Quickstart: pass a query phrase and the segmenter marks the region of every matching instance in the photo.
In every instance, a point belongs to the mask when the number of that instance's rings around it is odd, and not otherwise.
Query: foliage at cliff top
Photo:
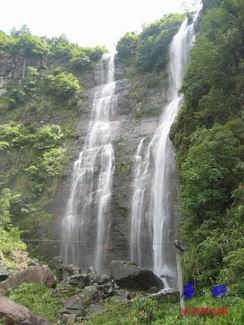
[[[244,234],[243,222],[244,218],[244,139],[243,100],[244,78],[244,5],[243,0],[205,0],[203,17],[200,26],[200,31],[190,57],[190,62],[182,89],[185,96],[185,103],[172,130],[172,137],[177,149],[177,158],[181,183],[181,210],[182,214],[181,231],[186,247],[184,262],[187,281],[195,281],[199,286],[203,285],[207,286],[213,283],[222,283],[227,285],[229,294],[244,296],[244,266],[243,262]]]
[[[19,30],[12,29],[10,36],[2,31],[0,33],[0,54],[7,54],[13,56],[23,56],[27,58],[33,58],[47,60],[55,64],[55,61],[59,65],[65,65],[74,71],[80,72],[93,67],[93,63],[99,60],[103,53],[107,51],[104,46],[98,46],[93,48],[81,47],[77,44],[71,43],[64,34],[59,37],[48,38],[46,37],[40,37],[32,35],[26,25],[23,25],[21,29]]]
[[[130,66],[134,65],[139,72],[150,72],[155,71],[159,72],[165,68],[168,60],[168,50],[170,42],[177,31],[185,15],[173,14],[162,17],[163,18],[143,27],[143,31],[139,34],[133,32],[127,33],[118,41],[117,48],[117,59],[125,66]]]

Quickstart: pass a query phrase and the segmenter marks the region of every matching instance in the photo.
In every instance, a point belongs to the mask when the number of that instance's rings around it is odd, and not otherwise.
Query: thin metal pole
[[[176,249],[176,257],[177,267],[178,279],[178,283],[180,298],[180,303],[181,309],[185,309],[185,306],[183,294],[183,275],[181,263],[181,254],[179,249]]]

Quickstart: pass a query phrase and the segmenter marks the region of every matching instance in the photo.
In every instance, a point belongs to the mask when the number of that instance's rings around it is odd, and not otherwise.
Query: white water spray
[[[163,279],[165,288],[176,287],[177,279],[174,248],[172,243],[174,234],[173,206],[172,197],[175,191],[175,185],[173,180],[175,172],[175,155],[173,146],[169,138],[170,129],[181,106],[182,96],[177,92],[181,86],[188,60],[189,52],[195,37],[194,26],[195,19],[189,26],[187,18],[182,24],[178,32],[174,37],[171,44],[169,52],[169,86],[168,105],[165,107],[158,126],[149,144],[146,146],[146,139],[141,140],[136,154],[135,161],[131,224],[131,259],[139,264],[140,266],[151,267],[155,273]]]
[[[65,264],[72,264],[86,268],[90,266],[94,266],[98,272],[103,270],[106,257],[106,250],[109,239],[110,215],[109,206],[112,188],[112,180],[114,169],[114,152],[111,140],[111,123],[110,119],[116,104],[114,73],[114,56],[104,55],[98,68],[99,75],[97,76],[102,84],[95,93],[90,125],[84,147],[74,165],[72,175],[72,181],[68,203],[62,226],[63,246],[63,256]]]

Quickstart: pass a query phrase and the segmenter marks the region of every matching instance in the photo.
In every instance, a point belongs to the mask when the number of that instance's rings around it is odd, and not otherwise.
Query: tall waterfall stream
[[[104,266],[106,250],[106,246],[108,242],[110,222],[109,217],[109,205],[111,196],[112,180],[114,169],[114,152],[111,140],[111,124],[110,119],[116,104],[114,73],[114,56],[104,55],[97,70],[97,77],[101,84],[95,94],[90,124],[84,147],[74,165],[72,175],[72,181],[69,198],[63,223],[63,257],[66,264],[73,264],[86,268],[90,266],[94,266],[98,272],[102,271]]]
[[[171,44],[169,52],[169,80],[168,103],[164,109],[158,126],[151,139],[143,138],[140,142],[135,156],[134,177],[131,217],[130,258],[141,266],[148,267],[152,269],[156,275],[162,278],[165,288],[176,288],[177,278],[175,255],[173,241],[175,234],[174,227],[174,204],[173,199],[176,191],[175,172],[175,154],[173,146],[169,138],[170,129],[181,106],[182,97],[178,92],[181,86],[185,70],[187,65],[189,51],[195,38],[194,27],[195,19],[192,24],[188,24],[188,18],[182,24],[178,32],[174,37]]]
[[[135,157],[132,203],[130,225],[130,258],[141,266],[152,269],[163,281],[166,288],[175,288],[177,281],[176,261],[174,248],[172,243],[175,236],[175,214],[174,199],[177,187],[176,182],[175,154],[173,146],[169,138],[170,129],[181,106],[182,97],[178,92],[182,82],[188,60],[189,51],[195,38],[194,25],[197,15],[191,25],[186,18],[178,32],[174,37],[170,46],[168,70],[169,76],[168,103],[164,109],[158,125],[150,140],[149,137],[141,139]],[[111,119],[117,103],[117,96],[115,92],[116,83],[114,79],[114,55],[104,55],[97,69],[97,78],[100,84],[95,93],[89,128],[83,149],[74,164],[71,179],[70,193],[62,225],[63,247],[63,255],[64,263],[77,265],[85,269],[93,265],[98,272],[103,272],[106,262],[106,249],[109,243],[111,218],[110,211],[110,204],[112,192],[112,183],[115,164],[114,151],[111,136]]]

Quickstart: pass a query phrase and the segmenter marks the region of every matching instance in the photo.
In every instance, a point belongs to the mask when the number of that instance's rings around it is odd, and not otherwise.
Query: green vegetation
[[[18,228],[13,226],[11,216],[11,201],[14,197],[12,192],[8,188],[4,188],[0,194],[0,250],[4,255],[4,265],[10,269],[15,269],[15,263],[11,257],[11,253],[13,250],[26,251],[26,245],[21,241],[20,237],[21,233]]]
[[[148,73],[157,71],[157,74],[164,69],[168,61],[168,50],[170,42],[177,31],[183,19],[182,15],[174,14],[176,15],[171,15],[165,16],[161,19],[151,24],[144,26],[142,33],[138,35],[132,32],[125,34],[119,41],[117,45],[117,59],[128,69],[136,68],[136,71],[140,73]]]
[[[159,301],[151,299],[152,298],[139,297],[130,302],[124,303],[115,298],[113,298],[105,304],[106,311],[95,316],[91,320],[83,323],[87,325],[125,325],[129,324],[134,325],[173,325],[177,324],[204,325],[218,325],[243,324],[244,308],[243,299],[237,297],[215,298],[210,295],[210,292],[206,291],[202,296],[195,297],[186,303],[186,308],[190,308],[192,315],[189,314],[184,317],[181,315],[180,306],[176,301]],[[194,308],[204,308],[204,307],[217,309],[224,306],[227,308],[227,315],[219,315],[215,316],[208,313],[205,315],[194,315]]]
[[[8,233],[7,225],[13,224],[20,226],[22,237],[29,240],[36,239],[54,239],[57,232],[53,224],[53,218],[49,208],[62,178],[66,173],[73,151],[74,142],[76,135],[76,128],[81,112],[87,103],[84,93],[88,83],[92,85],[94,81],[93,74],[95,65],[106,50],[104,47],[84,48],[69,42],[65,36],[50,39],[32,35],[27,27],[23,26],[20,30],[13,30],[9,35],[0,31],[0,58],[14,69],[8,81],[7,92],[1,96],[0,107],[0,114],[4,121],[0,126],[0,181],[1,187],[0,204],[4,206],[1,213],[0,223],[1,231]],[[29,244],[31,250],[41,256],[42,244]],[[17,239],[20,234],[15,227]],[[43,249],[46,253],[47,249],[43,243]]]
[[[244,60],[244,5],[242,0],[204,0],[204,8],[199,34],[191,54],[191,59],[182,88],[185,98],[184,106],[171,130],[171,137],[177,149],[177,161],[180,178],[181,212],[180,232],[186,248],[183,258],[185,283],[194,283],[198,294],[186,303],[188,307],[228,307],[228,316],[203,315],[181,315],[178,301],[158,301],[139,296],[126,304],[115,298],[106,301],[105,310],[84,323],[88,325],[150,324],[231,325],[244,323],[244,190],[243,137],[244,131],[243,112]],[[93,49],[83,48],[69,42],[65,36],[50,39],[33,36],[25,26],[19,31],[12,31],[11,36],[0,31],[0,52],[5,56],[25,59],[28,66],[25,76],[21,83],[11,80],[6,94],[1,97],[0,110],[6,121],[0,125],[0,249],[3,253],[8,267],[14,267],[11,260],[12,249],[25,250],[26,246],[19,237],[53,238],[55,234],[51,226],[52,220],[48,207],[56,192],[60,179],[64,176],[69,163],[75,136],[75,126],[85,101],[84,95],[85,80],[89,80],[94,65],[105,51],[102,46]],[[165,80],[165,69],[167,62],[169,45],[184,16],[171,14],[144,28],[141,34],[127,33],[117,44],[117,62],[124,67],[124,76],[134,81],[131,96],[143,104],[143,87],[152,89],[162,87],[161,80]],[[25,284],[10,293],[10,298],[28,307],[34,312],[47,317],[54,323],[58,318],[58,311],[63,305],[64,299],[50,289],[39,285]],[[212,297],[211,286],[225,283],[228,293],[224,299]],[[122,180],[128,176],[130,164],[124,165],[122,151],[116,166]],[[158,114],[157,107],[145,106],[144,110],[137,113],[150,116]],[[27,63],[30,59],[42,61],[41,67]],[[125,213],[122,208],[116,206],[118,214],[124,217]],[[43,75],[40,68],[46,68]]]
[[[31,34],[27,26],[24,25],[19,31],[13,30],[10,36],[1,31],[0,34],[0,50],[6,53],[8,53],[14,56],[18,55],[22,55],[25,57],[29,57],[40,58],[48,54],[49,50],[47,45],[43,39],[39,37],[31,35]]]
[[[150,93],[153,98],[153,92],[157,91],[166,92],[168,81],[166,68],[168,60],[169,46],[174,36],[178,30],[185,16],[179,14],[165,15],[163,18],[152,23],[144,26],[142,32],[139,34],[132,32],[127,33],[118,41],[117,46],[116,64],[122,68],[122,76],[130,80],[131,84],[129,96],[131,100],[136,101],[139,103],[138,107],[134,109],[134,118],[138,120],[146,116],[151,117],[160,116],[162,108],[162,104],[155,105],[150,103]]]
[[[172,129],[172,137],[177,149],[177,158],[181,184],[181,233],[186,246],[186,252],[184,256],[184,266],[187,282],[194,281],[200,287],[208,286],[212,283],[224,283],[228,288],[228,296],[243,297],[244,267],[243,261],[244,235],[243,221],[244,217],[244,198],[243,181],[244,177],[243,152],[243,133],[244,129],[243,114],[244,52],[243,36],[244,8],[243,1],[235,0],[212,1],[204,0],[204,13],[200,28],[200,33],[191,54],[191,59],[182,89],[185,96],[185,103],[176,123]]]
[[[45,37],[40,37],[32,35],[28,27],[24,25],[19,31],[13,29],[10,36],[1,31],[0,34],[0,50],[2,54],[14,57],[22,56],[26,59],[33,59],[31,60],[40,59],[46,61],[55,66],[64,66],[66,70],[78,74],[87,70],[94,68],[94,64],[100,59],[103,53],[107,51],[105,47],[99,46],[92,48],[84,48],[70,42],[69,41],[64,34],[59,37],[55,37],[50,39]]]
[[[12,122],[0,125],[0,141],[4,149],[0,155],[0,163],[1,169],[0,180],[4,188],[1,193],[0,200],[3,206],[2,213],[2,217],[6,225],[11,220],[18,225],[24,230],[28,230],[32,238],[39,227],[48,228],[44,233],[46,236],[50,235],[48,224],[51,220],[51,216],[46,215],[45,208],[54,195],[60,178],[63,174],[67,165],[69,158],[65,153],[67,151],[62,146],[64,135],[59,125],[46,124],[45,126],[35,129],[25,126],[21,123]],[[6,189],[11,185],[11,190]],[[29,233],[25,233],[25,238],[28,234]]]
[[[45,83],[46,91],[48,95],[53,96],[59,101],[67,101],[71,100],[74,102],[78,100],[80,92],[81,92],[81,87],[77,78],[72,75],[71,73],[67,73],[58,71],[56,71],[52,74],[47,75],[45,79]]]
[[[118,42],[116,47],[118,60],[119,60],[124,63],[128,62],[128,61],[132,60],[132,57],[136,55],[137,45],[138,47],[139,36],[137,33],[133,32],[127,32]]]
[[[64,303],[65,297],[61,297],[57,295],[55,295],[53,291],[49,288],[43,285],[37,284],[28,283],[24,283],[18,288],[14,290],[9,294],[9,298],[25,306],[31,310],[36,314],[42,316],[46,318],[53,323],[58,320],[58,311],[62,309]]]

